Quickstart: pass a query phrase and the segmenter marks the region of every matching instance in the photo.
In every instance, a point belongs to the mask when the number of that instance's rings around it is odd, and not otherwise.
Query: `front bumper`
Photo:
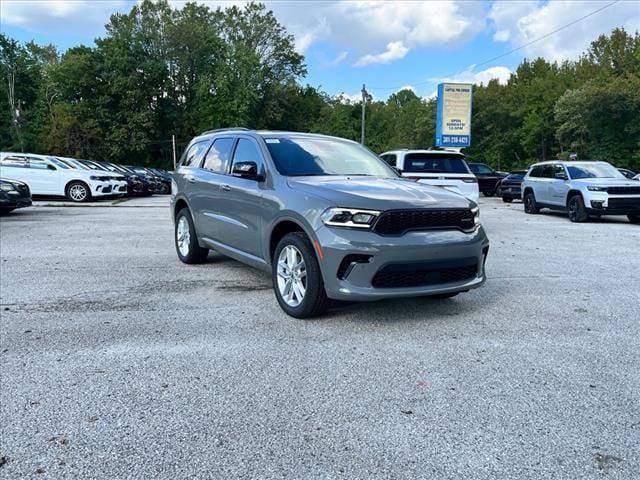
[[[617,196],[605,194],[600,194],[596,193],[591,195],[587,208],[590,214],[597,215],[627,215],[631,214],[635,215],[640,214],[640,195],[624,196]]]
[[[20,208],[27,207],[32,205],[32,200],[30,196],[22,196],[17,192],[9,191],[11,192],[3,192],[0,195],[0,208],[8,208],[15,209]]]
[[[465,291],[479,287],[485,282],[484,265],[488,251],[489,241],[481,225],[473,233],[464,233],[458,230],[409,232],[401,236],[385,237],[372,232],[352,229],[323,227],[316,231],[321,253],[319,257],[326,291],[329,298],[340,300],[351,300],[364,301],[390,298],[433,295],[445,293]],[[457,265],[462,259],[475,261],[477,267],[473,276],[457,281],[431,282],[427,285],[409,286],[401,286],[390,288],[373,286],[376,275],[383,269],[400,265],[405,269],[415,263],[417,269],[429,265]],[[360,255],[371,256],[366,263],[353,263],[347,275],[338,276],[341,264],[347,255]]]
[[[112,195],[112,186],[111,182],[107,181],[90,181],[89,184],[91,191],[93,197],[100,197],[110,195]]]

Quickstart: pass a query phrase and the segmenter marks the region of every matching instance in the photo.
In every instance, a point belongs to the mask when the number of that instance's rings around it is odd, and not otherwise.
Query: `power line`
[[[544,39],[549,37],[594,15],[620,2],[622,0],[615,0],[577,19],[560,27],[557,29],[517,47],[509,51],[474,65],[476,68],[487,64],[504,57]],[[395,87],[368,87],[372,90],[395,90],[403,86],[397,86]],[[437,83],[437,81],[433,81],[429,81],[410,83],[415,86]],[[457,74],[460,70],[446,75],[441,76],[441,78],[446,78]]]

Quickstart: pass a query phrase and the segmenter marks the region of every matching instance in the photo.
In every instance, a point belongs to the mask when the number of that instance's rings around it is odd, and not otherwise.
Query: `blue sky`
[[[622,0],[612,4],[612,0],[546,1],[466,1],[444,0],[431,2],[335,1],[270,1],[264,2],[295,37],[297,50],[305,55],[309,74],[302,82],[322,87],[326,92],[351,98],[357,96],[363,82],[375,98],[384,98],[403,87],[413,88],[420,96],[432,96],[439,81],[487,82],[491,77],[504,81],[523,58],[541,56],[551,60],[575,59],[596,36],[621,25],[630,31],[640,30],[640,1]],[[127,12],[135,2],[131,0],[45,0],[31,1],[1,0],[0,5],[1,32],[22,41],[34,40],[39,43],[53,43],[63,50],[78,44],[92,44],[95,37],[104,35],[104,26],[113,12]],[[511,54],[485,64],[478,64],[545,36],[546,37]],[[228,2],[200,0],[214,8],[246,3],[241,0]],[[602,10],[556,33],[552,32],[600,9]],[[172,6],[180,8],[184,1],[172,0]]]

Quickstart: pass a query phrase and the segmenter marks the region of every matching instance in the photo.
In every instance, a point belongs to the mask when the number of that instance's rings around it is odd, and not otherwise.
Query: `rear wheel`
[[[188,208],[184,208],[176,215],[175,228],[175,240],[176,250],[179,258],[183,263],[190,264],[202,263],[208,257],[209,249],[200,247],[198,243],[196,232],[190,212]]]
[[[87,184],[83,182],[79,181],[74,181],[69,184],[66,189],[66,196],[70,201],[78,203],[90,201],[91,199],[91,192]]]
[[[530,214],[535,214],[539,213],[540,209],[537,205],[533,192],[527,192],[524,197],[523,201],[524,203],[524,209],[525,213]]]
[[[579,223],[587,221],[589,217],[588,213],[585,207],[583,199],[581,195],[573,195],[569,200],[567,205],[567,209],[568,215],[570,220],[575,223]]]
[[[272,280],[277,300],[281,307],[287,314],[297,318],[308,318],[322,314],[327,308],[329,304],[316,254],[310,241],[306,235],[300,232],[293,232],[284,236],[277,244],[273,258],[272,267]]]
[[[629,222],[633,223],[634,224],[640,224],[640,214],[630,214],[628,215],[627,215]]]

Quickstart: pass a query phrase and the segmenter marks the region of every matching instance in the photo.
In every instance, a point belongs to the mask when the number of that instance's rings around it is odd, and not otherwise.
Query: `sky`
[[[473,1],[444,0],[427,2],[411,1],[263,1],[295,38],[296,50],[305,55],[308,72],[302,83],[322,88],[326,93],[357,99],[363,83],[375,99],[383,99],[403,88],[413,89],[420,96],[431,97],[440,81],[485,83],[494,77],[504,83],[522,59],[541,56],[551,61],[575,60],[599,34],[608,34],[614,27],[623,27],[630,32],[640,31],[640,0],[581,0]],[[91,45],[96,37],[105,36],[104,26],[112,13],[129,11],[136,0],[0,0],[0,31],[20,41],[34,40],[38,43],[53,43],[62,51],[79,44]],[[245,1],[219,1],[197,0],[214,8],[241,4]],[[185,2],[180,0],[170,0],[173,7],[180,8]]]

